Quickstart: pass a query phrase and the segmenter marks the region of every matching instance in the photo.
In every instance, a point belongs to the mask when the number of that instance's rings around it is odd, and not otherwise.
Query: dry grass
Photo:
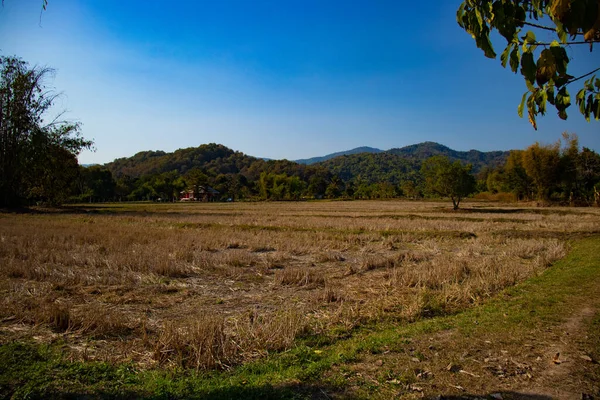
[[[450,212],[447,203],[383,201],[379,202],[108,205],[82,212],[20,215],[0,213],[0,342],[25,337],[52,341],[58,334],[76,350],[83,342],[98,359],[121,360],[204,369],[222,368],[292,346],[298,335],[344,329],[380,318],[398,318],[408,321],[439,314],[455,312],[485,300],[506,287],[539,273],[568,250],[567,236],[598,232],[600,209],[523,208],[478,202],[465,205],[464,212]]]
[[[154,360],[161,364],[171,363],[181,367],[199,369],[226,368],[235,358],[236,354],[234,345],[225,332],[225,320],[221,317],[204,315],[196,318],[175,324],[169,323],[163,326],[153,344],[154,348],[153,355]]]
[[[319,272],[309,267],[291,267],[289,268],[285,268],[275,273],[275,282],[281,285],[308,286],[312,287],[325,284],[325,279]]]

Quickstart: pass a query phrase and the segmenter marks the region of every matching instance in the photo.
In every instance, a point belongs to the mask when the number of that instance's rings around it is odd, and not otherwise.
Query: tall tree
[[[523,198],[532,199],[533,183],[531,178],[528,174],[523,164],[523,150],[514,150],[510,152],[504,168],[506,184],[517,197],[517,199],[525,199]]]
[[[458,209],[462,199],[475,191],[476,185],[475,179],[471,173],[471,165],[464,166],[458,161],[452,162],[447,158],[443,156],[434,156],[424,161],[420,170],[424,176],[426,189],[431,192],[444,197],[451,197],[455,211]]]
[[[482,49],[486,57],[493,58],[497,56],[490,39],[491,32],[497,30],[507,44],[501,55],[501,63],[503,67],[509,66],[514,73],[519,72],[524,78],[527,89],[518,108],[518,112],[521,118],[526,104],[530,123],[537,130],[536,115],[545,115],[547,103],[555,107],[560,118],[567,119],[567,109],[572,103],[568,85],[589,77],[583,84],[575,97],[579,110],[589,122],[592,115],[596,120],[600,120],[600,79],[593,74],[600,70],[600,63],[578,77],[568,74],[570,59],[567,54],[567,46],[589,46],[590,52],[594,51],[594,44],[600,43],[600,1],[596,0],[466,0],[460,6],[457,12],[457,23],[474,38],[477,46]],[[556,40],[545,40],[550,35],[554,36]],[[543,34],[544,40],[537,39]]]
[[[552,145],[541,145],[537,142],[529,147],[522,153],[522,160],[523,166],[527,174],[531,179],[535,188],[538,199],[546,201],[550,199],[550,195],[553,188],[559,183],[560,149],[560,143],[558,142]]]
[[[15,57],[0,56],[0,206],[13,206],[22,204],[28,200],[42,200],[55,203],[61,200],[56,190],[59,185],[58,178],[69,179],[69,174],[65,174],[63,168],[69,155],[73,159],[82,149],[91,147],[93,143],[81,137],[79,124],[60,121],[57,117],[47,122],[44,118],[58,96],[47,85],[47,79],[55,73],[52,69],[37,67],[29,68],[27,63]]]

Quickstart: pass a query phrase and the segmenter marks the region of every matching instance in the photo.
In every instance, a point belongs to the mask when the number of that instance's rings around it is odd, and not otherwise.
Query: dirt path
[[[498,321],[494,330],[466,337],[455,330],[443,331],[433,335],[425,335],[406,341],[405,348],[385,350],[381,353],[368,355],[344,373],[350,388],[343,393],[336,393],[335,398],[352,398],[356,393],[352,388],[371,386],[370,396],[375,398],[442,399],[548,400],[553,399],[600,399],[600,366],[597,359],[600,351],[600,332],[595,332],[591,324],[598,310],[597,306],[585,305],[575,311],[564,323],[538,331],[513,332],[509,329],[503,329],[504,321]]]
[[[597,310],[589,306],[584,306],[570,317],[566,322],[550,333],[542,359],[545,361],[545,369],[540,370],[532,385],[522,387],[522,393],[530,395],[544,395],[552,398],[567,399],[585,399],[600,395],[600,382],[586,382],[582,380],[582,370],[597,368],[598,360],[593,360],[590,347],[589,325]]]
[[[600,399],[600,295],[600,288],[597,282],[589,282],[585,290],[574,292],[575,296],[557,297],[554,289],[549,287],[549,292],[540,290],[531,295],[527,289],[509,306],[489,309],[458,316],[453,328],[381,341],[382,345],[373,345],[371,351],[363,354],[357,362],[333,368],[327,376],[343,376],[345,384],[343,390],[329,393],[330,398],[355,398],[452,399],[539,400],[562,399]],[[558,287],[566,285],[564,281],[558,280]],[[509,295],[505,302],[510,303],[513,299]]]

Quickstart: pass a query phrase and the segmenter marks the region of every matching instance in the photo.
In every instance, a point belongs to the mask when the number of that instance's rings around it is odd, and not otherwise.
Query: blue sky
[[[522,78],[501,67],[499,60],[487,60],[471,38],[454,21],[459,1],[408,2],[375,0],[353,1],[316,0],[126,1],[49,0],[47,11],[40,16],[41,0],[6,0],[0,11],[0,51],[5,55],[16,55],[33,64],[46,65],[58,70],[53,85],[64,94],[56,108],[68,110],[67,118],[82,122],[84,135],[95,140],[97,151],[80,154],[81,163],[104,163],[145,150],[172,150],[216,142],[254,156],[291,159],[306,158],[365,145],[385,149],[433,140],[458,150],[503,150],[525,147],[534,142],[555,142],[564,130],[579,134],[581,144],[600,152],[600,122],[587,123],[573,106],[568,121],[560,121],[553,111],[540,119],[537,132],[515,112],[525,88]],[[569,49],[574,74],[597,67],[597,55],[580,49]]]

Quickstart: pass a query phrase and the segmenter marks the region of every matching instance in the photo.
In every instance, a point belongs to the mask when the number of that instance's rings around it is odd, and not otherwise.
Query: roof
[[[213,188],[209,186],[198,186],[197,189],[197,193],[201,194],[205,193],[214,194],[212,195],[220,194],[220,192]],[[196,191],[192,188],[193,189],[189,189],[181,191],[180,194],[188,193],[192,193]]]

